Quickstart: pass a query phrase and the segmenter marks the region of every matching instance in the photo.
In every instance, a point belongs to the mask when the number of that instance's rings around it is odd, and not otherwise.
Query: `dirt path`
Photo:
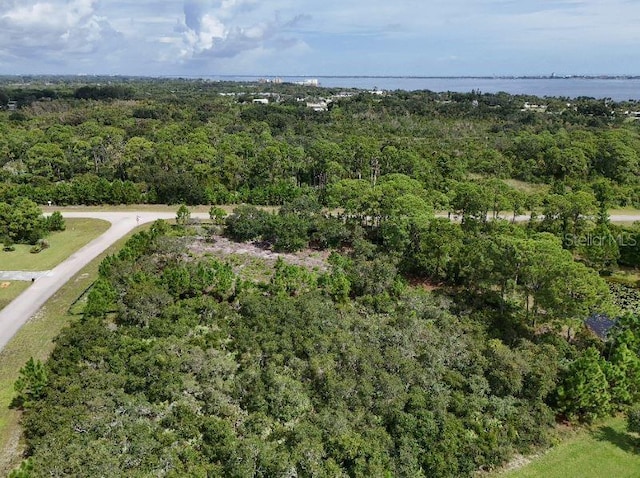
[[[232,255],[246,256],[262,260],[270,263],[274,263],[280,258],[289,264],[305,267],[312,270],[326,271],[328,267],[327,260],[330,254],[329,250],[319,251],[314,251],[306,250],[295,253],[278,253],[262,247],[254,243],[240,243],[232,241],[222,236],[215,235],[212,242],[206,242],[202,240],[193,241],[189,246],[189,250],[201,255],[209,253],[222,258]]]

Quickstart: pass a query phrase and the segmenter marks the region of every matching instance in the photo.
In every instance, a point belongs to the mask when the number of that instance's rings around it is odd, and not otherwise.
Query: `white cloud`
[[[320,2],[305,0],[0,0],[0,73],[35,70],[71,71],[81,62],[83,71],[149,74],[193,74],[228,73],[281,74],[297,71],[313,74],[356,74],[360,73],[439,74],[520,73],[521,64],[535,72],[538,65],[543,72],[556,63],[555,71],[600,71],[597,65],[633,73],[640,73],[627,58],[635,58],[635,47],[640,41],[640,2],[628,0],[450,0],[445,2],[433,0],[324,0]],[[606,49],[617,54],[606,54]]]
[[[0,52],[5,56],[25,59],[42,59],[46,61],[64,61],[64,55],[84,55],[99,51],[105,38],[114,38],[118,36],[109,24],[107,19],[96,14],[96,0],[74,0],[66,1],[52,0],[48,1],[14,2],[4,13],[0,14]]]

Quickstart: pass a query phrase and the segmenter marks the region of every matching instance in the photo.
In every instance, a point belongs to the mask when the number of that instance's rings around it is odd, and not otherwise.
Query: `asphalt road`
[[[66,260],[50,271],[46,271],[39,273],[30,273],[35,279],[34,283],[0,312],[0,352],[23,325],[34,315],[55,292],[85,266],[123,236],[139,225],[159,219],[175,219],[175,212],[151,212],[147,211],[115,212],[66,212],[62,214],[67,218],[95,218],[109,221],[112,225],[106,232],[73,254]],[[627,222],[640,221],[640,214],[614,215],[609,218],[613,222]],[[209,218],[208,213],[192,213],[191,217],[201,219]],[[515,221],[524,221],[529,220],[529,216],[518,216]]]
[[[64,212],[64,218],[83,218],[87,217],[106,220],[113,225],[103,234],[73,254],[67,259],[51,270],[43,273],[31,273],[35,278],[34,283],[0,312],[0,352],[16,333],[45,303],[56,292],[80,270],[114,243],[140,224],[151,222],[157,219],[170,219],[175,218],[175,213],[149,212]],[[191,213],[192,218],[208,218],[208,214],[200,213]]]

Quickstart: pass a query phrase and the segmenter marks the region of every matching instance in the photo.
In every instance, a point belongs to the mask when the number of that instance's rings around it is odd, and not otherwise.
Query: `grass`
[[[620,269],[616,271],[612,274],[611,279],[615,282],[620,282],[628,285],[632,287],[636,287],[640,286],[640,271],[636,269],[632,268],[621,267]]]
[[[45,206],[41,208],[45,212],[50,212],[59,211],[64,215],[64,211],[73,212],[131,212],[135,211],[150,212],[163,212],[176,213],[180,205],[146,204],[134,204],[130,205],[113,205],[91,206],[80,206],[52,207]],[[208,213],[212,206],[206,205],[196,205],[187,207],[191,213]],[[233,205],[219,205],[219,207],[229,213],[237,206]]]
[[[64,215],[64,211],[73,212],[130,212],[134,211],[149,212],[163,212],[176,213],[180,205],[146,204],[134,204],[132,205],[114,205],[92,206],[68,206],[64,207],[46,206],[42,207],[43,211],[49,213],[56,211],[60,211]],[[187,207],[191,213],[209,213],[211,205],[196,205]],[[239,205],[230,204],[225,205],[216,205],[229,214]],[[255,206],[260,209],[272,212],[278,210],[278,206]]]
[[[71,310],[77,301],[91,285],[97,277],[99,265],[103,258],[121,248],[132,232],[114,244],[79,272],[50,299],[34,318],[24,325],[14,337],[0,353],[0,476],[4,476],[20,462],[23,445],[21,441],[20,411],[9,408],[14,396],[13,384],[19,375],[19,371],[30,357],[44,361],[54,348],[53,340],[61,330],[77,317]]]
[[[502,181],[517,190],[528,194],[535,193],[541,193],[549,191],[549,185],[537,183],[532,183],[518,180],[514,179],[506,179]]]
[[[155,212],[177,212],[180,205],[146,204],[133,204],[131,205],[113,205],[91,206],[79,206],[51,207],[45,206],[41,208],[45,212],[50,212],[59,211],[64,215],[64,211],[75,212],[128,212],[132,211]],[[189,212],[209,212],[211,206],[203,205],[197,206],[188,206]],[[219,206],[226,210],[234,206]]]
[[[106,231],[110,225],[107,221],[95,219],[83,218],[79,219],[73,218],[65,218],[66,230],[50,234],[46,239],[51,246],[36,255],[29,252],[31,246],[19,244],[15,246],[15,251],[11,252],[0,251],[0,262],[2,270],[13,271],[42,271],[51,269],[67,258],[73,253]]]
[[[501,478],[600,478],[605,477],[628,478],[637,478],[640,474],[640,438],[626,432],[626,420],[622,417],[614,417],[606,420],[588,429],[582,430],[554,447],[547,453],[534,459],[529,464],[517,469],[492,475]]]
[[[224,254],[220,253],[216,254],[217,258],[227,262],[231,266],[233,270],[241,279],[256,283],[268,283],[273,275],[275,266],[264,259],[256,258],[243,254]]]
[[[631,206],[626,207],[614,209],[609,210],[609,214],[612,215],[635,215],[640,214],[640,209],[635,208]]]
[[[0,281],[0,311],[5,307],[14,299],[30,286],[32,282],[22,281]]]

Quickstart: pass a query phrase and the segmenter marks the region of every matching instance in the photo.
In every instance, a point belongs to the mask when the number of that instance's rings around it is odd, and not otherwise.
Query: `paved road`
[[[175,213],[169,212],[159,212],[137,211],[127,212],[96,212],[90,211],[82,212],[64,211],[63,215],[67,218],[93,218],[106,220],[112,223],[111,228],[102,235],[75,253],[52,270],[39,273],[30,273],[29,277],[36,276],[35,282],[10,304],[0,311],[0,351],[23,325],[33,316],[52,295],[86,265],[119,239],[138,225],[160,219],[170,219],[175,218]],[[627,222],[640,221],[640,214],[614,215],[610,218],[612,222]],[[192,218],[207,219],[208,213],[191,213]],[[516,221],[529,221],[529,216],[517,216]]]
[[[36,271],[38,272],[30,271],[0,271],[0,280],[5,281],[30,281],[35,279],[47,275],[52,271]]]
[[[50,271],[42,273],[28,273],[37,277],[34,283],[0,312],[0,351],[23,325],[30,319],[59,288],[72,278],[75,274],[119,239],[140,224],[151,222],[157,219],[170,219],[175,218],[175,213],[164,212],[137,212],[64,212],[64,218],[73,218],[88,217],[106,220],[112,223],[111,227],[103,234],[73,254],[66,260]],[[208,214],[200,213],[191,213],[193,218],[208,218]]]

